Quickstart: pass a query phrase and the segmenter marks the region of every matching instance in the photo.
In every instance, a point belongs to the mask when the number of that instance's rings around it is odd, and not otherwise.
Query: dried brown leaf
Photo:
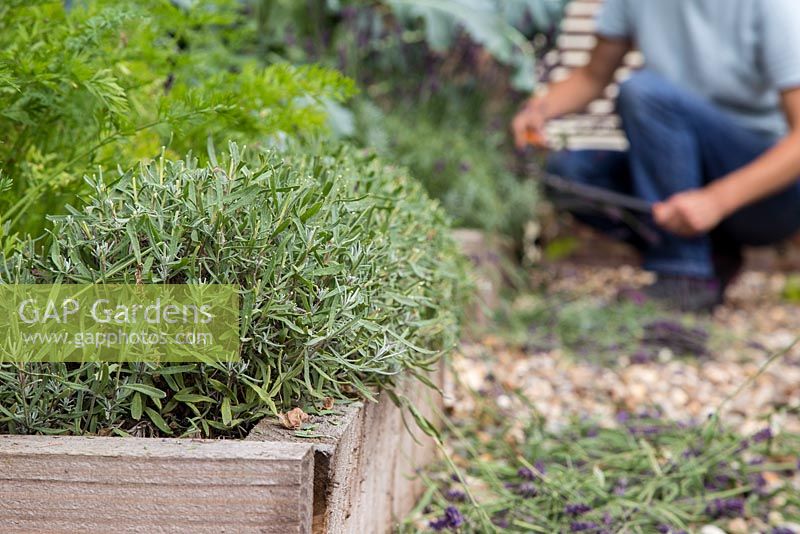
[[[301,428],[304,423],[308,421],[309,415],[299,408],[294,408],[286,413],[279,413],[278,416],[279,421],[282,426],[288,429],[296,430]]]

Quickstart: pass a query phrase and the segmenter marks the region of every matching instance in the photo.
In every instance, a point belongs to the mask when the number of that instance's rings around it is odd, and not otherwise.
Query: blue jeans
[[[657,74],[645,70],[635,74],[621,85],[617,106],[630,147],[627,152],[587,150],[583,151],[563,151],[551,155],[548,162],[548,171],[568,179],[625,193],[650,201],[661,201],[678,192],[702,187],[753,161],[770,148],[776,140],[763,133],[747,129],[736,122],[722,110],[698,96],[675,86]],[[662,232],[660,242],[655,245],[636,242],[643,254],[645,268],[659,273],[711,278],[715,276],[714,254],[739,255],[743,246],[762,246],[782,241],[800,230],[800,182],[766,199],[743,208],[725,220],[711,234],[689,239]],[[621,224],[591,216],[586,221],[608,232],[624,237],[625,228]]]

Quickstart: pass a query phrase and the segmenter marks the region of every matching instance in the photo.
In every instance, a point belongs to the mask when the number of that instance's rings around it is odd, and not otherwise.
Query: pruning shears
[[[542,171],[542,165],[534,167],[528,166],[525,173],[536,178],[550,194],[551,201],[558,207],[572,211],[583,211],[596,212],[624,223],[649,244],[659,244],[661,237],[652,224],[653,203],[643,200],[639,198],[603,188],[573,181],[566,178]],[[545,138],[537,132],[529,130],[526,135],[527,148],[525,161],[531,162],[533,156],[546,152],[549,148]]]

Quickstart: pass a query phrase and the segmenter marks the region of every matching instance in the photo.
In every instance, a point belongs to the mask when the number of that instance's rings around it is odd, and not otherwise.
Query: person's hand
[[[520,110],[515,116],[512,122],[512,128],[515,144],[518,149],[524,149],[528,144],[539,145],[545,145],[545,140],[543,130],[547,120],[545,109],[545,104],[543,98],[533,97],[524,103]]]
[[[726,215],[722,205],[714,194],[707,189],[699,189],[684,192],[674,195],[664,202],[658,203],[653,207],[653,215],[657,224],[669,232],[685,237],[693,237],[707,233],[715,228],[723,219]]]

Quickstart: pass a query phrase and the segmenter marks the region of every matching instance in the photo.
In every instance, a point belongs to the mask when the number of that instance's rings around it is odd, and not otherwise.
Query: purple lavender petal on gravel
[[[577,532],[596,531],[600,528],[597,523],[589,522],[572,522],[570,526],[571,532]]]
[[[752,436],[752,443],[756,443],[754,444],[765,442],[771,440],[774,436],[772,430],[768,427],[758,432]]]
[[[564,513],[567,515],[576,516],[582,515],[592,510],[591,507],[583,503],[576,503],[572,504],[567,504],[564,509]]]

